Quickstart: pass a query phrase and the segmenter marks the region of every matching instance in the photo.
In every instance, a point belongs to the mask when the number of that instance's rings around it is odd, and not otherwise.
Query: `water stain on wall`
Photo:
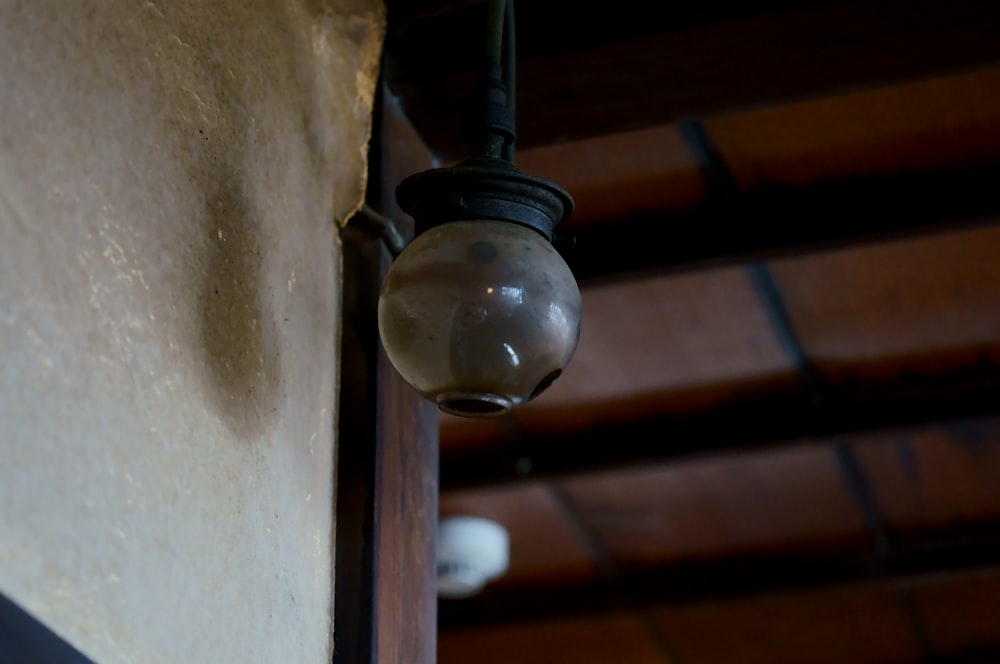
[[[206,201],[207,232],[211,234],[208,246],[208,260],[201,289],[199,318],[202,350],[208,379],[207,393],[227,427],[242,440],[254,440],[271,431],[274,425],[276,409],[274,401],[280,370],[280,356],[277,349],[275,324],[262,276],[262,255],[259,226],[234,178],[221,177],[217,179],[218,189]]]

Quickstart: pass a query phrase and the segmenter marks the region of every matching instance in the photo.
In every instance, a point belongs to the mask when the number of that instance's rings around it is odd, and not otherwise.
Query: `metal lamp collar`
[[[469,121],[469,139],[477,154],[451,167],[427,171],[410,176],[399,185],[395,194],[399,207],[415,218],[417,235],[435,226],[454,221],[497,220],[520,224],[536,231],[552,242],[555,226],[571,214],[574,204],[569,194],[559,186],[520,171],[513,164],[514,143],[516,139],[515,122],[515,77],[516,63],[513,0],[490,0],[486,67],[479,86],[480,104]]]
[[[569,216],[574,208],[573,199],[564,189],[543,179],[523,173],[512,164],[500,158],[486,154],[469,158],[452,167],[429,170],[415,174],[405,179],[396,189],[396,198],[400,207],[415,219],[417,235],[437,225],[454,221],[483,220],[497,220],[515,223],[534,229],[552,242],[554,226]]]

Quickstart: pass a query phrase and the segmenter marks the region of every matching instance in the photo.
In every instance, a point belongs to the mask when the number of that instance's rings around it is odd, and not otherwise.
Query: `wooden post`
[[[376,313],[378,289],[391,258],[379,240],[347,232],[344,241],[344,306],[342,343],[336,563],[335,664],[433,664],[436,660],[436,583],[435,552],[438,505],[438,446],[436,410],[401,380],[388,361],[378,340]],[[371,154],[368,204],[385,215],[400,221],[404,214],[394,205],[394,186],[406,175],[433,166],[431,154],[389,94],[377,107]]]

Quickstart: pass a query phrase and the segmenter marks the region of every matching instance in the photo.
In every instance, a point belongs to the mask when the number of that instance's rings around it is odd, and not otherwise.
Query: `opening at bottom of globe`
[[[513,404],[510,399],[496,394],[467,392],[453,392],[442,393],[437,396],[437,402],[440,409],[447,413],[464,417],[489,417],[503,415],[509,412]]]

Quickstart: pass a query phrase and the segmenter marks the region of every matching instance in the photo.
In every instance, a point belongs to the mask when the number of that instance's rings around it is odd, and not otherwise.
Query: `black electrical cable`
[[[506,105],[509,111],[510,129],[513,134],[515,129],[516,105],[516,37],[513,0],[490,0],[488,8],[488,29],[486,51],[486,80],[499,77],[505,89]],[[509,163],[514,163],[514,140],[503,143],[500,149],[500,157]]]
[[[502,63],[503,49],[503,33],[508,0],[489,0],[487,23],[488,31],[486,42],[486,54],[487,75],[492,74],[492,68],[500,69]]]
[[[506,0],[506,13],[504,19],[504,54],[502,79],[507,90],[507,106],[510,112],[511,130],[516,134],[516,70],[517,66],[514,0]],[[504,144],[502,151],[502,158],[509,163],[514,164],[515,138]]]

